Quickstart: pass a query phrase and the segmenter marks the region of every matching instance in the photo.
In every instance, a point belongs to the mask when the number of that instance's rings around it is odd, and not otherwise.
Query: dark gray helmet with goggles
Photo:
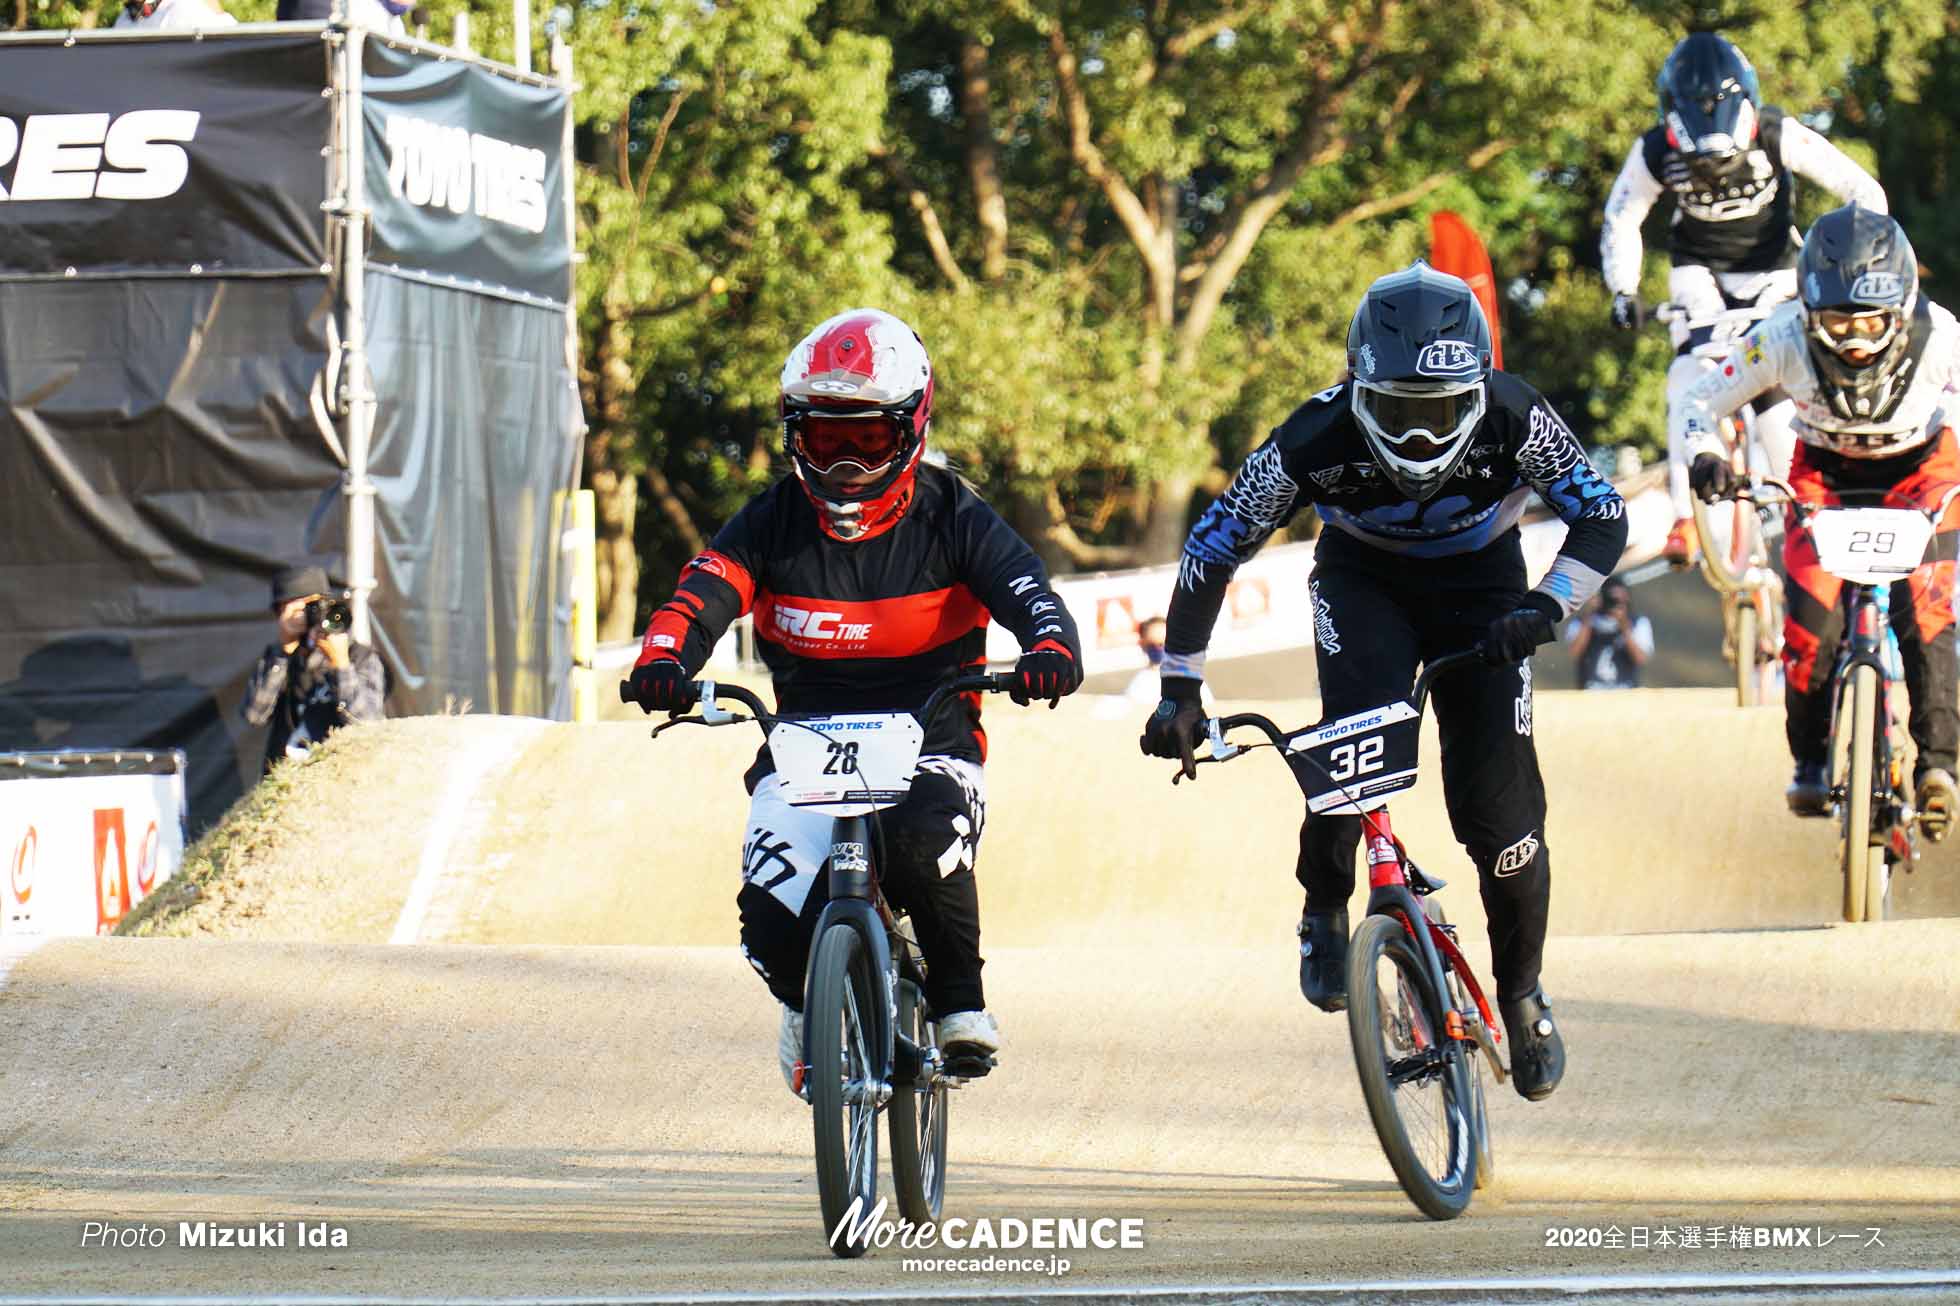
[[[1492,336],[1482,309],[1466,281],[1434,270],[1419,260],[1407,269],[1378,279],[1368,289],[1351,322],[1347,351],[1352,411],[1374,459],[1391,484],[1418,501],[1432,497],[1461,463],[1487,407],[1487,379],[1492,367]]]
[[[1717,176],[1742,159],[1755,143],[1759,126],[1760,84],[1752,65],[1736,46],[1716,33],[1698,31],[1676,44],[1657,77],[1660,117],[1670,145],[1684,157],[1695,174],[1707,180]]]
[[[1919,290],[1918,261],[1900,225],[1889,216],[1852,203],[1823,215],[1809,230],[1798,265],[1798,289],[1805,311],[1805,338],[1813,369],[1834,411],[1847,421],[1879,420],[1888,415],[1903,393],[1912,352],[1911,327]]]

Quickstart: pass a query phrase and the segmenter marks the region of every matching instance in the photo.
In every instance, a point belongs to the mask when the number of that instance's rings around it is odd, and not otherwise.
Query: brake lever
[[[753,717],[724,712],[720,712],[718,721],[702,716],[680,716],[674,717],[654,727],[649,737],[656,737],[663,732],[675,726],[690,724],[709,726],[749,722]]]
[[[1173,773],[1172,780],[1173,786],[1188,778],[1195,780],[1195,774],[1187,776],[1180,761],[1178,770]],[[1225,759],[1208,756],[1193,758],[1193,767],[1219,762]]]

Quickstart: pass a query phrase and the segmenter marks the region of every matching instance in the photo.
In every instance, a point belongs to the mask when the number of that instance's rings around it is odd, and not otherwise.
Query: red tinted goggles
[[[786,418],[795,451],[813,471],[822,474],[850,466],[863,473],[881,472],[898,456],[904,445],[902,419],[877,411],[846,416],[809,412],[795,413]]]

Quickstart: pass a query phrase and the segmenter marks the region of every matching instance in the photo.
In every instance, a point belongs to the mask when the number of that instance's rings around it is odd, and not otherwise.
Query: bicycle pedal
[[[975,1079],[985,1077],[998,1063],[996,1058],[991,1055],[977,1052],[959,1052],[942,1049],[944,1074],[959,1079]]]

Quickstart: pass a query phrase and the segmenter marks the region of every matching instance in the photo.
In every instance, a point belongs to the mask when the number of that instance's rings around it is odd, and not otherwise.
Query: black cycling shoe
[[[1348,938],[1348,913],[1344,907],[1336,912],[1306,912],[1298,928],[1300,960],[1299,982],[1303,996],[1317,1008],[1331,1013],[1344,1011],[1347,1007],[1346,968]]]
[[[1828,815],[1829,803],[1829,787],[1825,764],[1821,762],[1798,762],[1792,780],[1786,791],[1786,800],[1793,814],[1806,817],[1822,817]]]
[[[1525,998],[1500,1002],[1500,1012],[1511,1045],[1511,1077],[1517,1092],[1527,1100],[1536,1101],[1549,1097],[1561,1081],[1565,1066],[1564,1046],[1541,988]]]

